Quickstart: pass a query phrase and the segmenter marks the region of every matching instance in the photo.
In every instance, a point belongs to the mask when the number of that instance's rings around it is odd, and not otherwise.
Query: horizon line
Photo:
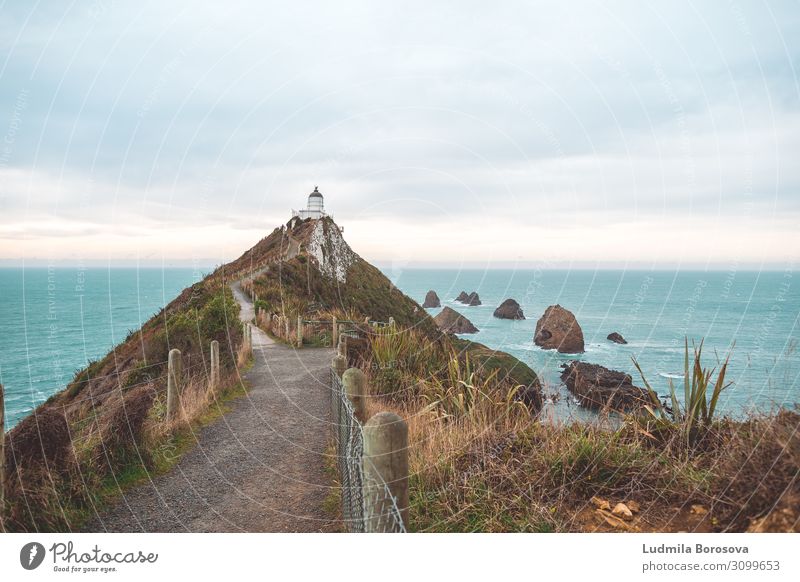
[[[367,261],[379,269],[392,271],[415,270],[505,271],[520,270],[562,271],[566,270],[587,271],[704,271],[725,272],[738,271],[761,272],[782,272],[794,270],[794,261],[783,261],[756,263],[748,262],[739,263],[735,261],[725,264],[717,262],[711,263],[685,262],[681,263],[676,261],[655,263],[609,261],[605,262],[573,261],[498,261],[488,264],[484,261],[453,262],[449,261],[416,261],[402,262],[387,260]],[[196,259],[131,260],[123,259],[105,261],[96,259],[90,260],[0,259],[0,269],[18,269],[22,268],[41,269],[49,268],[122,269],[138,268],[145,269],[192,269],[206,271],[214,270],[227,263],[207,259]]]

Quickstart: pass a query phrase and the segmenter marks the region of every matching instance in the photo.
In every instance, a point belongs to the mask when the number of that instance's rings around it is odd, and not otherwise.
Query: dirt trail
[[[329,368],[333,350],[320,348],[296,350],[274,342],[259,329],[253,328],[253,339],[255,364],[244,376],[251,388],[247,395],[232,404],[233,410],[219,420],[195,433],[198,444],[168,473],[127,491],[117,504],[94,518],[86,527],[86,531],[203,532],[310,532],[339,530],[339,525],[322,507],[332,483],[324,470],[330,411]],[[245,321],[253,317],[253,306],[237,284],[232,291],[242,307],[241,318]]]

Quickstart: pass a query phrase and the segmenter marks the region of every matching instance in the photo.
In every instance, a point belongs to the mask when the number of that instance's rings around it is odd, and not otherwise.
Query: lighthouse
[[[311,218],[316,219],[321,218],[327,215],[324,210],[324,197],[319,191],[316,185],[313,192],[309,194],[307,202],[307,208],[304,210],[294,211],[293,209],[292,215],[301,219]]]

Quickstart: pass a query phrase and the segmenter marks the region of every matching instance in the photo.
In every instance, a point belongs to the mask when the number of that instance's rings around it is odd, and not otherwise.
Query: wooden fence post
[[[174,348],[169,351],[168,362],[167,404],[167,420],[173,420],[178,410],[180,397],[182,378],[182,360],[180,350]]]
[[[210,345],[210,382],[209,387],[211,391],[216,391],[219,387],[220,380],[219,343],[217,340],[213,340]]]
[[[358,368],[349,368],[343,373],[342,378],[343,388],[344,392],[352,404],[355,416],[362,424],[366,419],[366,378],[364,373]]]
[[[385,482],[395,500],[404,528],[408,530],[409,497],[408,490],[408,427],[403,419],[391,412],[380,412],[372,417],[363,427],[364,441],[363,458],[363,470],[365,477],[366,532],[386,531],[380,525],[387,522],[391,508],[390,501],[386,499],[386,494],[383,486]]]
[[[339,400],[340,397],[337,393],[331,392],[331,420],[332,428],[334,432],[338,431],[339,425],[341,424]],[[334,373],[341,379],[346,369],[346,360],[341,354],[333,357],[331,364]]]
[[[332,347],[338,348],[338,326],[337,319],[334,315],[332,318],[332,330],[331,343]]]
[[[288,343],[290,336],[290,321],[288,316],[284,316],[285,335],[285,339]]]
[[[298,348],[302,348],[303,338],[303,323],[302,318],[299,314],[297,317],[296,343]]]

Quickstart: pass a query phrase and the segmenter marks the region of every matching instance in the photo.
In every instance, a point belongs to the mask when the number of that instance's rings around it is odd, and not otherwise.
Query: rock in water
[[[617,332],[611,332],[607,337],[607,339],[615,343],[620,344],[626,344],[628,343],[624,338],[622,335]]]
[[[440,299],[434,290],[429,290],[426,295],[423,305],[424,308],[437,308],[441,306]]]
[[[538,320],[535,331],[534,342],[544,349],[555,349],[562,353],[584,353],[584,337],[581,329],[573,314],[559,305],[548,306],[542,317]]]
[[[463,291],[456,297],[455,301],[463,303],[467,303],[469,301],[469,297],[467,293]]]
[[[504,319],[519,320],[526,319],[519,304],[514,299],[510,298],[502,303],[494,312],[494,317]]]
[[[478,306],[482,304],[480,300],[479,296],[477,292],[473,291],[467,297],[465,303],[470,306]]]
[[[458,334],[464,334],[475,333],[479,331],[468,319],[451,308],[446,306],[434,319],[441,331]]]
[[[647,390],[633,386],[631,376],[622,372],[611,370],[599,365],[580,362],[573,362],[565,365],[561,377],[568,389],[578,400],[582,406],[593,409],[607,408],[619,411],[629,411],[651,403]]]

